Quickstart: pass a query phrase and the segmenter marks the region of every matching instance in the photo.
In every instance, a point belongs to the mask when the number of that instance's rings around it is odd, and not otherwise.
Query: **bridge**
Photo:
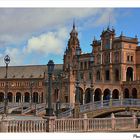
[[[140,115],[140,99],[121,99],[123,100],[115,99],[116,100],[111,99],[113,100],[109,100],[99,101],[93,102],[82,105],[76,106],[75,107],[71,104],[65,103],[61,103],[61,105],[60,109],[64,108],[68,108],[67,109],[66,111],[59,114],[58,116],[59,118],[63,118],[74,117],[74,114],[77,107],[78,109],[77,113],[80,118],[81,116],[82,118],[83,114],[87,114],[88,118],[91,118],[108,116],[112,113],[119,115],[123,115],[124,114],[119,114],[119,112],[123,112],[128,115],[131,116],[130,112],[135,112],[139,117]],[[21,114],[25,114],[36,113],[36,115],[41,115],[45,114],[46,103],[37,104],[33,103],[32,105],[29,103],[8,103],[8,112],[9,114],[14,112],[16,111],[20,113]],[[0,113],[2,114],[4,110],[4,103],[1,103],[0,106]],[[53,106],[55,112],[56,110],[56,103],[53,103]],[[129,111],[129,115],[128,113]]]
[[[45,114],[45,110],[47,106],[46,107],[46,103],[41,103],[39,104],[35,103],[37,104],[33,103],[32,104],[30,103],[8,103],[8,108],[7,106],[8,110],[8,113],[11,114],[15,112],[17,112],[19,114],[25,115],[24,114],[36,113],[36,115],[40,115]],[[72,105],[73,104],[65,103],[61,103],[61,109],[64,108],[73,108]],[[3,114],[4,110],[4,103],[1,103],[0,106],[0,114]],[[54,111],[56,111],[56,103],[51,104],[53,105]]]
[[[79,117],[82,117],[83,114],[87,114],[88,118],[92,118],[106,116],[110,115],[112,113],[124,112],[124,115],[129,113],[128,112],[128,111],[133,113],[134,112],[137,114],[135,115],[140,115],[140,99],[123,99],[121,100],[118,99],[114,100],[106,100],[102,102],[103,101],[99,101],[86,104],[78,106],[77,108],[78,112],[77,112]],[[59,115],[60,118],[70,117],[74,117],[74,111],[75,113],[74,109],[70,109],[60,114]],[[132,115],[131,113],[130,115]]]

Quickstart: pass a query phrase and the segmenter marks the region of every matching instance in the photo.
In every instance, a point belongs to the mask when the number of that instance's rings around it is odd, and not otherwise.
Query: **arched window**
[[[100,71],[98,70],[96,75],[96,77],[97,75],[96,80],[100,80]]]
[[[117,69],[115,69],[115,81],[119,81],[119,70]]]
[[[94,93],[94,101],[100,101],[101,99],[101,93],[102,93],[101,89],[97,88]]]
[[[133,68],[129,67],[127,69],[126,76],[126,80],[129,81],[133,81]]]
[[[101,57],[99,53],[97,56],[97,64],[100,64],[101,62]]]
[[[109,70],[106,70],[105,73],[105,78],[106,80],[110,80],[110,74]]]

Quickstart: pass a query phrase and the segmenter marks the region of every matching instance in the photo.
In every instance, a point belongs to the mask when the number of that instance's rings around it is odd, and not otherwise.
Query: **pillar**
[[[112,113],[111,116],[111,122],[112,130],[115,130],[115,122],[116,124],[114,113]]]
[[[46,124],[47,122],[46,128],[46,132],[54,132],[55,128],[55,121],[56,117],[54,116],[46,116],[43,118],[47,120]]]
[[[137,118],[135,114],[133,114],[133,121],[134,127],[133,125],[134,129],[138,127],[138,123]]]
[[[25,101],[25,96],[23,94],[22,99],[23,104]]]
[[[103,107],[103,93],[101,96],[101,107]]]
[[[110,106],[112,106],[112,91],[110,91]]]
[[[84,114],[83,124],[84,126],[84,132],[85,132],[89,131],[87,130],[88,126],[88,121],[87,114]]]
[[[94,102],[94,93],[93,95],[93,104]]]
[[[121,100],[121,105],[123,105],[123,95],[121,90],[121,96],[120,94]]]
[[[85,94],[83,94],[83,105],[85,102]]]
[[[8,132],[8,120],[4,119],[3,121],[3,118],[0,122],[0,132],[5,132],[3,133]]]
[[[16,103],[16,95],[12,97],[12,102]]]

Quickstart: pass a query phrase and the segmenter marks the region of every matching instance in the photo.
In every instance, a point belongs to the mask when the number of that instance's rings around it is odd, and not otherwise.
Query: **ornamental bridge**
[[[130,99],[121,99],[123,100],[116,99],[100,101],[89,103],[82,105],[78,105],[74,107],[72,104],[64,103],[62,103],[59,109],[66,108],[68,110],[59,114],[58,115],[59,118],[64,118],[75,117],[73,118],[81,117],[84,115],[82,114],[87,114],[88,118],[105,117],[110,116],[111,113],[115,113],[114,114],[119,116],[123,115],[128,116],[132,116],[134,113],[138,116],[140,116],[140,99],[132,99],[128,98]],[[8,111],[9,115],[11,113],[17,112],[24,115],[34,113],[36,113],[36,115],[44,115],[45,113],[46,104],[45,103],[39,104],[21,103],[8,103]],[[2,114],[4,110],[4,103],[1,103],[0,106],[0,113]],[[56,110],[56,103],[53,103],[53,106],[55,112]]]
[[[132,99],[128,98],[130,99],[126,99],[118,100],[120,99],[111,100],[107,100],[102,102],[100,101],[90,103],[78,106],[78,105],[74,108],[76,109],[70,109],[60,114],[59,115],[60,119],[62,117],[81,117],[84,115],[82,114],[87,114],[88,118],[102,117],[106,117],[111,115],[113,113],[119,116],[123,115],[126,116],[131,116],[135,113],[138,116],[140,116],[140,99]]]

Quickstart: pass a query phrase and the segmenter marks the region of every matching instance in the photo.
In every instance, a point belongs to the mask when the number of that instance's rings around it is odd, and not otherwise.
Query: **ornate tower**
[[[75,28],[75,24],[73,22],[73,28],[70,34],[70,38],[68,42],[68,47],[66,49],[64,56],[64,71],[68,71],[67,72],[71,69],[69,68],[72,67],[73,59],[76,53],[76,47],[80,47],[79,43],[78,34],[78,33]]]
[[[78,36],[78,33],[75,28],[75,24],[73,22],[73,27],[71,32],[70,33],[70,37],[68,41],[68,45],[64,54],[64,60],[62,61],[64,61],[63,65],[64,64],[63,66],[64,76],[65,74],[67,78],[65,79],[68,79],[64,81],[66,81],[68,86],[65,88],[68,88],[64,91],[66,91],[65,94],[67,94],[68,100],[68,102],[73,103],[75,102],[75,94],[74,96],[75,90],[75,72],[76,66],[75,68],[77,60],[76,57],[76,49],[77,47],[81,48],[80,47]],[[65,97],[67,96],[65,95],[64,95]]]

